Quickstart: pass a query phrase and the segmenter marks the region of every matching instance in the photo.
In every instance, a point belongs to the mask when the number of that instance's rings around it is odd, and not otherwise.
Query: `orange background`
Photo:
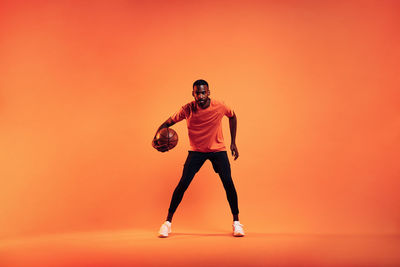
[[[400,233],[400,227],[400,140],[399,69],[400,65],[399,4],[394,1],[93,1],[2,1],[0,10],[0,140],[1,144],[0,193],[0,237],[30,234],[124,228],[152,229],[156,232],[166,216],[172,193],[179,180],[189,145],[185,121],[173,126],[180,138],[177,148],[163,155],[149,145],[158,126],[182,105],[192,100],[191,87],[194,80],[202,78],[209,82],[212,97],[224,100],[234,108],[238,118],[237,143],[240,155],[237,161],[231,160],[233,177],[239,198],[240,220],[251,231],[303,233]],[[208,161],[195,177],[174,217],[175,227],[183,226],[222,229],[230,228],[231,214],[221,182]],[[223,118],[226,145],[230,142],[228,120]]]

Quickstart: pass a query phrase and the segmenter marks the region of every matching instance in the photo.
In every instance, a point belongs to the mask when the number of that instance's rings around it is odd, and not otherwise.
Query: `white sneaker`
[[[171,223],[169,221],[165,221],[160,228],[159,233],[159,237],[168,237],[168,235],[171,231]]]
[[[237,237],[241,237],[245,235],[244,233],[243,226],[239,221],[234,221],[233,224],[233,236]]]

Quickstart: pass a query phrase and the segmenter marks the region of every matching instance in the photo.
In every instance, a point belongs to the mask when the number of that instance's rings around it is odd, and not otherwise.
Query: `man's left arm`
[[[237,147],[235,141],[236,137],[237,125],[237,118],[235,113],[232,114],[234,114],[233,117],[229,117],[229,122],[231,137],[231,143],[230,147],[232,155],[233,156],[235,161],[237,159],[239,155]]]

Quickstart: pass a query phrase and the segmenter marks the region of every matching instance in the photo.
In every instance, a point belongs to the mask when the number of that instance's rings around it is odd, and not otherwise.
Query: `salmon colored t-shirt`
[[[234,115],[233,109],[227,106],[223,101],[219,101],[211,98],[209,107],[203,109],[197,105],[195,101],[193,101],[183,106],[170,117],[175,123],[185,119],[187,122],[188,132],[190,143],[190,150],[201,152],[209,152],[226,151],[223,135],[221,121],[224,116],[233,117]]]

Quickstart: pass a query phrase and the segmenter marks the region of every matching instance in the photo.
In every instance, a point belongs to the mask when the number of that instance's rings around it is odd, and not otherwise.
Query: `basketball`
[[[176,146],[178,142],[178,137],[177,132],[170,128],[163,128],[158,132],[157,133],[155,139],[156,139],[153,145],[153,147],[157,149],[158,151],[157,147],[164,147],[167,149],[165,150],[170,150]]]

